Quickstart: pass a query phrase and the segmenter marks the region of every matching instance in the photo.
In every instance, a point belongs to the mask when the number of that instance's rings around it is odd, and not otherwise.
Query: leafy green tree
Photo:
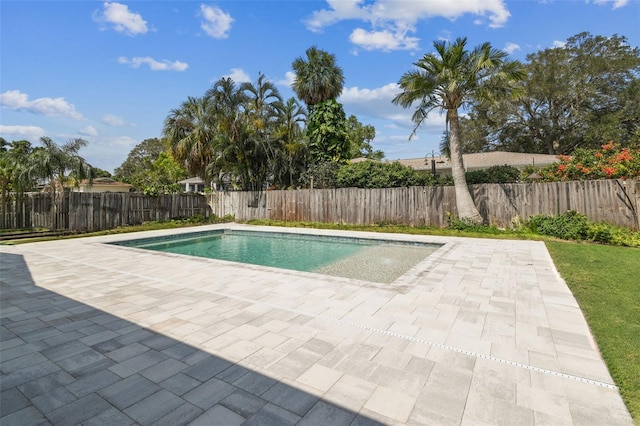
[[[298,98],[306,103],[311,112],[314,106],[328,100],[334,100],[341,94],[344,84],[344,78],[342,69],[336,65],[336,56],[314,46],[306,50],[306,59],[300,56],[294,60],[292,67],[296,75],[293,83],[292,88]]]
[[[161,153],[168,151],[168,141],[157,138],[150,138],[144,140],[135,146],[129,153],[126,159],[119,167],[114,170],[114,178],[123,182],[132,183],[131,181],[135,176],[143,170],[149,169],[154,161],[159,157]]]
[[[109,172],[105,170],[95,167],[93,168],[92,169],[92,177],[95,178],[111,178],[112,174]]]
[[[115,179],[134,185],[135,190],[150,195],[155,195],[181,192],[182,188],[177,182],[187,177],[188,173],[171,155],[167,149],[168,145],[166,140],[154,138],[144,140],[133,148],[122,165],[115,170]]]
[[[493,48],[489,43],[485,43],[470,51],[466,50],[467,38],[458,38],[453,44],[440,41],[433,42],[436,53],[428,53],[415,63],[416,69],[406,72],[399,81],[402,92],[393,99],[394,104],[407,108],[417,103],[412,119],[415,125],[411,138],[433,109],[446,110],[446,120],[450,128],[449,143],[457,208],[460,218],[475,223],[482,223],[482,218],[474,204],[466,183],[462,154],[462,143],[459,122],[459,109],[475,103],[494,103],[511,95],[516,90],[515,83],[523,77],[523,73],[518,62],[508,60],[505,52]]]
[[[526,77],[522,83],[524,95],[515,101],[489,105],[475,105],[468,118],[462,121],[463,133],[469,143],[465,148],[468,152],[494,149],[533,153],[570,154],[577,148],[598,148],[604,140],[616,140],[625,146],[640,129],[640,49],[630,46],[626,38],[616,35],[609,37],[593,36],[585,32],[569,38],[563,47],[549,48],[527,56]]]
[[[182,187],[178,182],[187,177],[186,170],[175,161],[168,152],[161,152],[148,169],[144,169],[140,174],[136,175],[135,179],[132,183],[145,194],[154,195],[178,193],[182,192]]]
[[[309,151],[312,163],[317,164],[325,162],[344,162],[350,158],[350,147],[346,124],[346,115],[341,104],[334,100],[327,100],[319,104],[316,104],[309,114],[307,126],[307,133],[309,140]]]
[[[382,160],[384,157],[384,153],[380,150],[374,150],[371,143],[375,137],[376,131],[374,127],[370,125],[362,125],[354,115],[348,117],[346,123],[347,135],[350,147],[350,158],[366,158],[376,160]]]

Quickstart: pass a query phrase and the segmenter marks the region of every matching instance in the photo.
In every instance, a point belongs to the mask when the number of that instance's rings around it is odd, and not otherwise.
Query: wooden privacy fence
[[[57,230],[80,231],[94,231],[110,229],[120,226],[140,224],[147,221],[163,220],[199,216],[210,217],[210,209],[204,196],[197,194],[178,194],[155,196],[150,196],[134,193],[93,193],[67,192],[63,194],[56,194],[55,201],[50,193],[29,193],[16,200],[14,195],[3,210],[2,228],[43,228]]]
[[[353,188],[252,192],[221,192],[211,194],[209,203],[213,214],[218,216],[233,215],[237,220],[266,219],[289,221],[361,224],[388,223],[416,226],[446,227],[449,214],[457,216],[454,187],[410,187],[405,188],[367,189]],[[510,227],[517,218],[524,220],[534,215],[560,215],[569,210],[576,210],[595,222],[605,222],[638,230],[640,226],[638,215],[640,208],[640,181],[597,180],[547,183],[505,184],[492,184],[474,185],[470,187],[473,198],[485,220],[499,227]]]

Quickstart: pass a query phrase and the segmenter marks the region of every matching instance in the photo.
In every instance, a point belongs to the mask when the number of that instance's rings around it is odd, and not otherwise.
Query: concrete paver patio
[[[578,305],[555,269],[543,242],[384,235],[387,239],[407,239],[443,243],[443,247],[391,285],[147,251],[103,244],[110,241],[225,227],[257,228],[232,224],[190,229],[95,237],[0,247],[1,318],[0,337],[0,424],[5,425],[71,424],[316,425],[516,425],[632,425],[632,420],[600,356]],[[290,232],[349,235],[353,232],[286,229]]]

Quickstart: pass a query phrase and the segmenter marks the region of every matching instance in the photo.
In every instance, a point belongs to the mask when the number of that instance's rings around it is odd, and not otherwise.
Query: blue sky
[[[463,0],[436,0],[222,1],[212,2],[178,1],[0,1],[0,135],[9,141],[27,139],[37,146],[40,136],[48,136],[60,144],[79,136],[90,143],[79,153],[93,165],[111,172],[123,162],[132,148],[144,139],[161,136],[163,123],[170,111],[191,96],[201,96],[218,78],[230,76],[237,82],[256,81],[260,72],[277,85],[284,99],[294,96],[289,86],[293,78],[291,63],[312,45],[336,55],[345,77],[345,88],[339,99],[348,115],[356,115],[361,123],[376,127],[375,148],[383,150],[387,159],[418,158],[437,151],[445,120],[435,112],[412,140],[407,141],[412,128],[411,111],[391,105],[391,99],[398,93],[397,80],[423,55],[432,51],[433,40],[468,37],[470,48],[487,41],[523,62],[527,54],[562,44],[569,37],[584,31],[605,36],[616,34],[626,36],[632,46],[640,45],[640,0],[541,1]]]

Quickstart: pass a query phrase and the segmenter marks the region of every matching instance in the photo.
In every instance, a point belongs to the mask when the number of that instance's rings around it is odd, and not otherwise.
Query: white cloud
[[[315,11],[306,21],[307,28],[312,31],[317,32],[328,26],[344,20],[359,20],[371,24],[371,30],[360,29],[353,32],[350,39],[365,48],[370,49],[394,50],[401,49],[417,49],[419,39],[414,37],[408,37],[407,34],[416,32],[415,25],[418,21],[435,17],[442,17],[454,20],[466,14],[475,15],[481,18],[477,23],[481,24],[484,20],[488,20],[488,27],[501,27],[506,23],[510,16],[503,0],[424,1],[418,1],[376,0],[372,3],[367,3],[363,0],[327,0],[328,8]],[[373,37],[377,39],[367,43],[364,36]]]
[[[388,30],[370,32],[360,28],[356,28],[350,35],[350,41],[354,44],[359,46],[366,50],[381,50],[385,51],[398,50],[413,50],[418,48],[419,39],[415,37],[408,37],[406,31],[400,31],[392,32]]]
[[[50,116],[65,116],[77,120],[82,120],[83,116],[75,110],[75,106],[69,103],[63,98],[40,98],[30,101],[28,95],[17,90],[11,90],[0,94],[0,106],[6,107],[13,110],[25,110],[34,114]]]
[[[129,65],[133,68],[138,68],[142,65],[145,64],[149,66],[150,70],[155,71],[176,71],[180,72],[184,71],[188,68],[188,64],[180,61],[174,61],[172,62],[168,60],[158,61],[150,57],[134,57],[130,59],[126,57],[118,57],[118,63],[123,64]]]
[[[125,125],[125,120],[121,117],[111,114],[106,114],[102,116],[101,121],[104,124],[115,127],[116,126],[121,126]]]
[[[289,71],[285,73],[285,78],[281,80],[276,81],[275,85],[281,86],[285,86],[290,88],[294,82],[296,77],[295,73],[291,71]]]
[[[96,129],[92,126],[87,126],[80,130],[79,129],[79,133],[86,136],[94,136],[98,135],[98,133]]]
[[[223,10],[216,6],[210,6],[203,4],[200,7],[201,12],[204,19],[201,23],[201,27],[205,32],[208,35],[214,38],[223,39],[228,37],[231,26],[234,21],[230,14],[224,12]]]
[[[251,80],[250,76],[243,70],[239,68],[232,68],[230,74],[225,75],[222,77],[226,78],[230,78],[236,83],[250,82]]]
[[[509,42],[505,44],[504,51],[508,53],[508,54],[512,54],[516,51],[521,49],[521,48],[518,44],[510,42]]]
[[[566,42],[562,41],[554,40],[552,44],[553,49],[554,48],[558,48],[559,47],[561,48],[565,46],[566,44]]]
[[[119,136],[115,137],[105,138],[105,143],[106,141],[108,145],[112,146],[116,146],[131,147],[135,146],[138,142],[137,140],[131,137],[127,136]]]
[[[97,22],[103,22],[111,25],[116,31],[127,35],[134,36],[140,34],[148,33],[147,23],[140,14],[129,11],[128,6],[117,2],[104,2],[102,13],[94,13],[94,20]]]
[[[600,5],[604,5],[608,4],[613,3],[613,9],[615,9],[626,6],[629,2],[629,0],[594,0],[594,4]]]
[[[45,135],[45,130],[37,126],[8,125],[0,125],[0,134],[18,138],[37,139]]]
[[[392,100],[401,90],[396,83],[390,83],[381,87],[373,89],[361,88],[355,87],[345,88],[339,98],[339,102],[343,104],[348,115],[353,114],[359,117],[364,116],[374,119],[384,120],[389,123],[387,127],[407,129],[406,137],[407,139],[414,125],[411,119],[414,109],[410,108],[405,109],[392,103]],[[420,132],[440,134],[445,128],[445,117],[438,112],[438,110],[434,110],[422,124]]]

